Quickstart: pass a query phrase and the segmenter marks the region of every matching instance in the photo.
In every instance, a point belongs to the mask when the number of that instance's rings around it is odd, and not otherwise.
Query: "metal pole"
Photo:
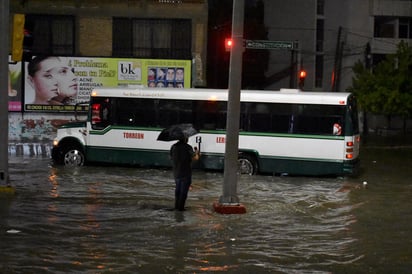
[[[0,6],[0,78],[0,187],[6,186],[9,184],[8,165],[8,85],[9,77],[8,73],[9,39],[10,32],[9,15],[9,0],[2,0]]]
[[[239,132],[240,104],[240,96],[242,73],[243,34],[244,12],[244,0],[233,0],[232,36],[233,44],[230,57],[229,74],[228,104],[227,115],[227,127],[225,153],[225,166],[224,173],[223,194],[219,200],[219,205],[215,206],[216,211],[222,213],[244,213],[245,211],[244,207],[239,204],[239,199],[237,195],[237,183],[238,161],[238,146],[239,142],[238,138]],[[229,210],[218,210],[226,207],[229,206]]]
[[[297,74],[304,68],[302,66],[303,62],[302,57],[300,49],[298,49],[297,53],[296,64],[296,68],[297,70],[295,74],[296,74],[296,79],[295,77],[296,81],[295,79],[296,86],[299,90],[300,86],[299,88],[299,78]]]
[[[291,63],[291,75],[290,88],[297,88],[298,86],[298,69],[300,69],[300,63],[301,55],[299,45],[299,41],[294,41],[293,44],[293,48],[291,51],[292,58]]]
[[[332,91],[337,91],[338,87],[337,85],[339,77],[338,68],[339,56],[341,41],[342,29],[341,25],[338,30],[337,41],[335,53],[334,67],[333,72],[332,87]]]

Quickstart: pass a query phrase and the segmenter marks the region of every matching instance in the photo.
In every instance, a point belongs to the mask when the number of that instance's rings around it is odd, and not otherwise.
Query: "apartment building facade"
[[[385,54],[395,53],[398,43],[402,40],[412,44],[412,1],[407,0],[294,0],[283,2],[265,0],[265,24],[268,29],[268,40],[278,40],[295,41],[299,46],[294,60],[297,64],[297,68],[304,68],[307,72],[307,77],[304,88],[314,90],[325,90],[344,91],[352,82],[352,65],[359,60],[367,62],[372,66],[380,61]],[[291,65],[291,52],[272,50],[268,72],[268,76],[286,68]],[[290,82],[289,76],[268,86],[275,89],[288,86]]]
[[[207,0],[120,0],[116,1],[100,0],[88,0],[84,1],[72,0],[51,1],[31,0],[20,1],[16,0],[10,0],[10,14],[20,13],[26,16],[25,30],[30,32],[33,42],[30,49],[33,55],[40,54],[72,56],[125,57],[135,58],[170,59],[177,59],[192,60],[194,64],[192,82],[193,86],[205,86],[205,74],[207,31]]]

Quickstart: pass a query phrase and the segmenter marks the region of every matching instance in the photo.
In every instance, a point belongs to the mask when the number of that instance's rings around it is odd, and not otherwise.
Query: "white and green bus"
[[[126,164],[150,167],[170,167],[169,149],[174,142],[156,141],[162,129],[174,124],[192,123],[199,133],[189,139],[189,144],[200,148],[202,156],[195,167],[211,170],[222,170],[224,166],[228,91],[217,89],[203,89],[103,88],[92,91],[87,121],[64,124],[58,129],[51,156],[57,164],[80,166],[86,163]],[[306,175],[335,175],[354,174],[359,167],[359,147],[360,141],[357,106],[356,101],[352,94],[339,92],[311,92],[287,89],[275,91],[241,90],[241,99],[239,142],[239,164],[241,173],[253,174],[260,173]]]

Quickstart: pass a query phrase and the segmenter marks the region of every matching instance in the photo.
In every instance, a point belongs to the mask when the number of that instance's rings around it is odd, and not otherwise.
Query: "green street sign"
[[[258,40],[245,40],[245,47],[251,49],[278,49],[291,50],[295,48],[294,43],[295,42],[287,41],[276,41]]]

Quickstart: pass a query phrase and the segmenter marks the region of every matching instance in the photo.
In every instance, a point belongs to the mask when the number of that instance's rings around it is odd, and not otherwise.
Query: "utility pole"
[[[0,78],[0,192],[6,191],[9,187],[8,160],[8,89],[9,77],[8,73],[9,39],[10,30],[9,17],[9,0],[2,0],[0,4]]]
[[[339,91],[341,74],[341,67],[343,51],[344,42],[342,40],[342,27],[340,26],[338,30],[337,42],[336,46],[335,55],[334,66],[332,84],[332,91],[336,92]]]
[[[237,195],[238,159],[239,131],[240,109],[240,98],[242,74],[243,33],[244,15],[244,0],[233,0],[232,36],[233,43],[230,56],[229,75],[228,101],[227,118],[227,127],[225,153],[224,172],[223,193],[218,202],[213,205],[216,212],[224,214],[241,214],[246,212],[245,207],[239,203],[239,199]]]

